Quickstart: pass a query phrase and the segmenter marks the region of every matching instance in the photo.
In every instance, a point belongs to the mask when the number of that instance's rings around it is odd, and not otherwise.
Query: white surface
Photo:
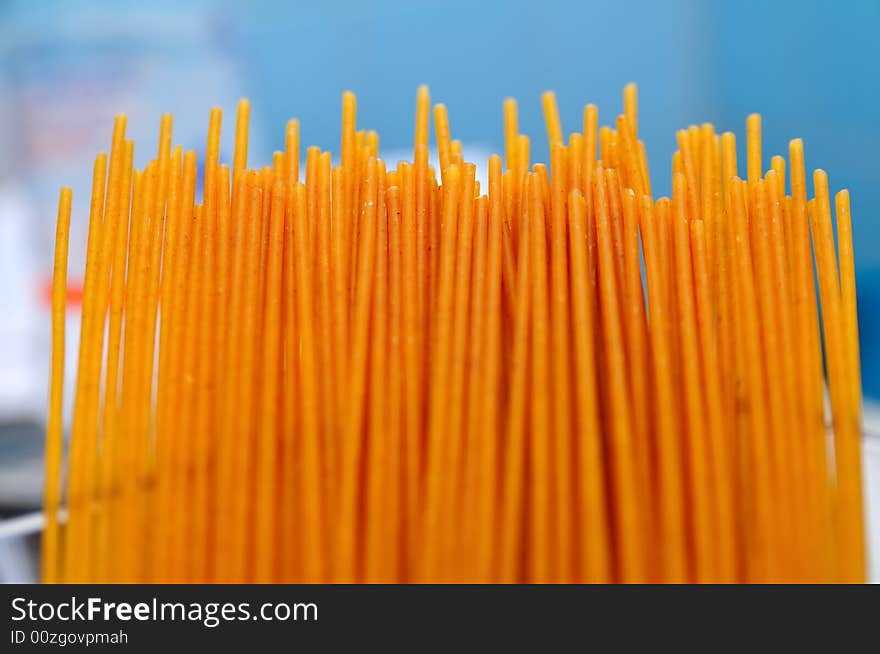
[[[873,583],[880,583],[880,437],[874,436],[868,436],[864,441],[863,462],[865,497],[865,509],[867,521],[867,534],[869,546],[869,580]]]

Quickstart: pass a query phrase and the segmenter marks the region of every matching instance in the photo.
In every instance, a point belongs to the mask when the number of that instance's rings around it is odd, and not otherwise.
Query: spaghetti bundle
[[[741,179],[734,136],[705,124],[678,131],[671,197],[654,198],[644,143],[639,139],[636,88],[630,84],[613,126],[599,128],[597,107],[586,105],[582,128],[565,138],[553,93],[543,95],[551,165],[530,162],[530,138],[519,132],[516,101],[504,101],[505,153],[488,159],[488,188],[480,188],[474,163],[465,161],[443,104],[432,107],[439,169],[429,165],[430,98],[426,86],[418,89],[413,159],[390,166],[379,157],[378,135],[357,128],[355,95],[343,94],[341,157],[310,146],[301,172],[299,123],[288,122],[284,145],[262,169],[247,167],[249,102],[239,102],[232,165],[220,162],[221,110],[211,110],[204,170],[196,170],[197,153],[172,146],[172,118],[162,117],[157,156],[137,171],[124,115],[116,118],[110,152],[95,159],[78,367],[66,486],[60,488],[64,292],[71,193],[61,191],[53,302],[53,371],[48,433],[43,579],[53,582],[859,582],[865,573],[860,464],[860,378],[849,193],[835,195],[837,245],[826,173],[816,170],[809,200],[802,141],[764,168],[759,115],[748,117],[746,174]],[[63,530],[56,517],[62,503],[68,511]],[[197,178],[203,177],[203,199],[196,201]]]

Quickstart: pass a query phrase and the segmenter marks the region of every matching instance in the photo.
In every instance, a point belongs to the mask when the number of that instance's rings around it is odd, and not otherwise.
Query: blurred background
[[[301,119],[303,147],[313,143],[339,152],[340,92],[349,88],[358,94],[358,124],[380,132],[382,156],[393,162],[411,146],[416,87],[429,83],[433,100],[447,103],[453,134],[477,162],[503,146],[502,100],[509,95],[520,100],[520,130],[531,134],[535,158],[548,159],[539,93],[556,90],[565,132],[580,128],[584,103],[598,104],[601,123],[610,123],[621,110],[621,87],[632,80],[640,86],[640,133],[646,143],[656,194],[668,193],[676,129],[709,120],[720,130],[736,130],[743,158],[745,117],[755,110],[763,114],[765,167],[773,154],[787,154],[788,140],[799,135],[805,142],[808,168],[827,168],[833,191],[847,186],[852,192],[864,391],[868,398],[880,398],[880,127],[880,104],[880,1],[864,0],[845,3],[672,0],[665,2],[608,2],[506,1],[422,3],[404,0],[327,0],[321,3],[192,1],[58,3],[0,0],[0,518],[39,508],[49,353],[49,287],[58,192],[63,183],[74,189],[70,269],[68,371],[74,369],[79,320],[77,287],[82,275],[91,169],[95,153],[109,146],[114,113],[129,114],[128,135],[136,141],[135,164],[141,166],[155,153],[160,113],[174,113],[174,142],[203,153],[210,106],[225,108],[223,161],[230,161],[235,103],[242,95],[252,99],[250,164],[267,163],[273,149],[283,149],[284,125],[291,116]],[[29,560],[0,537],[0,579],[30,578]],[[880,470],[880,439],[868,434],[866,452]],[[867,491],[873,512],[880,504],[880,481],[873,476]],[[868,431],[880,424],[868,405]]]

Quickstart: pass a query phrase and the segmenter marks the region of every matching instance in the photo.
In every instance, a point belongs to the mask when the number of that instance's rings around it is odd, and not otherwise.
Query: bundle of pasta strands
[[[554,95],[543,95],[551,165],[530,162],[530,137],[519,133],[516,102],[504,102],[505,155],[489,157],[486,189],[452,134],[445,106],[432,107],[439,169],[429,166],[430,97],[425,86],[418,90],[413,161],[389,165],[378,157],[378,135],[357,129],[355,96],[343,94],[341,157],[311,146],[300,171],[299,123],[288,122],[284,147],[265,168],[248,168],[248,101],[239,103],[232,166],[220,162],[221,111],[211,110],[204,170],[196,170],[197,153],[172,146],[172,117],[162,117],[157,156],[136,170],[124,115],[116,119],[110,152],[95,159],[76,392],[66,483],[62,488],[61,389],[67,238],[72,194],[62,190],[57,241],[43,576],[46,581],[177,582],[862,582],[865,570],[860,464],[860,379],[850,208],[847,191],[836,194],[833,213],[826,174],[816,170],[809,200],[802,142],[792,140],[788,159],[775,155],[765,173],[758,115],[748,117],[746,176],[740,179],[734,135],[695,125],[678,132],[671,197],[654,198],[644,144],[639,139],[636,88],[624,91],[624,113],[600,129],[596,106],[586,105],[582,129],[564,139]],[[204,178],[204,198],[196,199],[197,178]]]

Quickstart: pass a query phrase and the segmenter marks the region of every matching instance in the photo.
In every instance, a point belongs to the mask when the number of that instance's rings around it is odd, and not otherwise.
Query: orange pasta
[[[98,331],[103,335],[103,330],[93,325],[101,309],[96,306],[101,296],[97,287],[101,275],[102,245],[103,198],[105,189],[106,155],[102,152],[95,160],[92,197],[90,205],[89,228],[81,326],[81,343],[79,351],[74,413],[71,429],[71,439],[67,495],[67,504],[70,512],[66,531],[64,567],[66,579],[81,581],[89,569],[90,560],[89,529],[88,521],[91,513],[90,498],[85,498],[91,454],[88,447],[91,442],[93,449],[97,433],[89,433],[89,417],[97,400],[97,386],[100,376],[100,362],[95,375],[95,360],[100,361],[100,350],[96,354]],[[73,506],[81,511],[72,511]]]
[[[551,147],[555,144],[562,143],[563,139],[563,134],[555,94],[550,91],[546,91],[542,96],[543,109],[548,133],[548,137]]]
[[[747,182],[738,178],[735,137],[706,123],[678,130],[671,196],[654,199],[635,86],[629,84],[613,126],[599,125],[596,106],[585,105],[582,130],[564,137],[555,94],[542,94],[551,165],[531,162],[529,135],[521,134],[516,100],[502,103],[504,157],[489,156],[486,179],[453,132],[445,104],[433,106],[427,86],[417,88],[411,160],[385,165],[377,132],[357,129],[355,94],[342,94],[340,159],[316,146],[307,147],[304,180],[300,180],[300,125],[291,119],[269,167],[248,168],[249,101],[239,101],[231,162],[221,160],[221,109],[210,110],[204,170],[197,170],[197,154],[173,145],[171,115],[161,117],[157,154],[136,170],[124,114],[115,119],[110,150],[95,160],[84,276],[84,296],[68,468],[62,475],[63,328],[71,192],[60,193],[52,303],[52,347],[42,577],[47,582],[716,582],[859,582],[865,577],[861,450],[861,391],[852,214],[847,190],[831,197],[825,172],[814,173],[815,198],[808,199],[802,141],[762,169],[761,117],[754,113],[746,122]],[[429,166],[432,114],[440,169]],[[204,175],[204,196],[196,204],[197,175]]]

